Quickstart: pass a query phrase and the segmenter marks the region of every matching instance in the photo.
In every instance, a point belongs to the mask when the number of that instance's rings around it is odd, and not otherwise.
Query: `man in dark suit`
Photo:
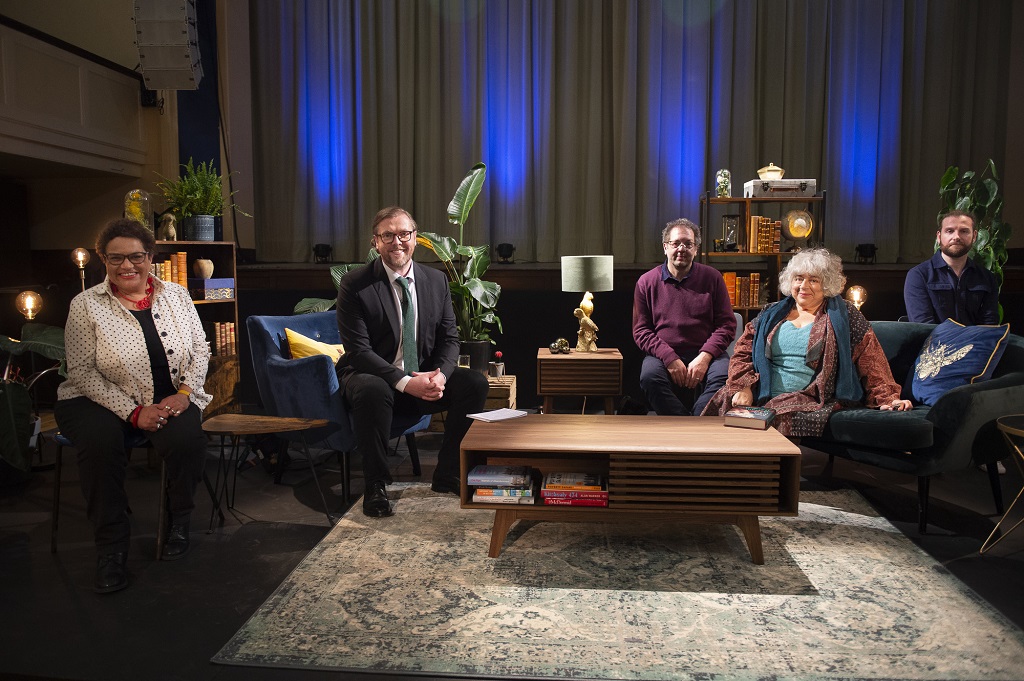
[[[357,453],[362,456],[366,486],[363,502],[363,514],[376,518],[393,514],[385,487],[392,479],[385,459],[392,423],[411,425],[424,414],[447,410],[444,435],[431,487],[435,492],[460,493],[459,461],[460,444],[472,421],[466,415],[483,410],[488,390],[488,380],[477,371],[457,368],[459,342],[447,277],[440,271],[413,263],[417,226],[410,214],[398,206],[380,210],[374,218],[372,244],[381,256],[370,264],[350,271],[340,282],[337,306],[339,330],[345,351],[336,366],[347,407],[352,411]]]

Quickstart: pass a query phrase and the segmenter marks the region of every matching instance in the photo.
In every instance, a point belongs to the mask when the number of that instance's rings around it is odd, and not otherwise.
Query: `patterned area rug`
[[[798,518],[762,518],[765,565],[753,565],[738,529],[728,526],[668,524],[659,528],[626,524],[522,522],[513,527],[500,558],[486,557],[493,511],[461,510],[455,497],[435,495],[425,485],[398,485],[395,517],[369,520],[355,507],[306,558],[212,661],[231,665],[422,674],[556,678],[729,680],[782,679],[1021,679],[1024,672],[1024,634],[879,516],[855,491],[803,492]]]

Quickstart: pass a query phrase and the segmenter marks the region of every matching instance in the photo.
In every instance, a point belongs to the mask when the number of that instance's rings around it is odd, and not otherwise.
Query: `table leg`
[[[542,413],[548,414],[553,413],[553,402],[554,398],[551,396],[545,396],[543,402],[542,409]]]
[[[736,524],[742,532],[746,541],[753,563],[760,565],[764,565],[764,560],[759,522],[759,518],[755,515],[745,515],[736,517]]]
[[[496,510],[489,549],[488,556],[492,558],[498,557],[500,553],[507,534],[516,520],[516,512],[509,510]]]
[[[615,415],[615,399],[608,395],[605,399],[605,407],[604,407],[606,415]]]
[[[992,539],[1000,529],[1001,525],[1011,514],[1024,493],[1024,486],[1018,494],[997,523],[979,550],[979,554],[983,554],[996,545],[1003,539],[1008,536],[1019,526],[1024,522],[1024,517],[1020,520],[1002,534],[993,542]],[[1015,462],[1020,470],[1024,473],[1024,467],[1022,467],[1020,462],[1024,460],[1024,452],[1011,438],[1009,434],[1004,431],[1002,433],[1004,438],[1017,457]]]

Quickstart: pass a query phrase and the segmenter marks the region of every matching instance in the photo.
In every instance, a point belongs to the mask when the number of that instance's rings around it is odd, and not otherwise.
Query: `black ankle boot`
[[[110,593],[121,590],[128,585],[127,570],[126,566],[127,558],[127,552],[98,555],[97,568],[94,590],[97,593]]]

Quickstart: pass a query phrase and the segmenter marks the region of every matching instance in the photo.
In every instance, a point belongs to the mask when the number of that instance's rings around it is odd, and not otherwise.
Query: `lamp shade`
[[[561,256],[561,289],[566,292],[596,292],[613,290],[613,275],[614,255],[584,255],[580,256]]]

